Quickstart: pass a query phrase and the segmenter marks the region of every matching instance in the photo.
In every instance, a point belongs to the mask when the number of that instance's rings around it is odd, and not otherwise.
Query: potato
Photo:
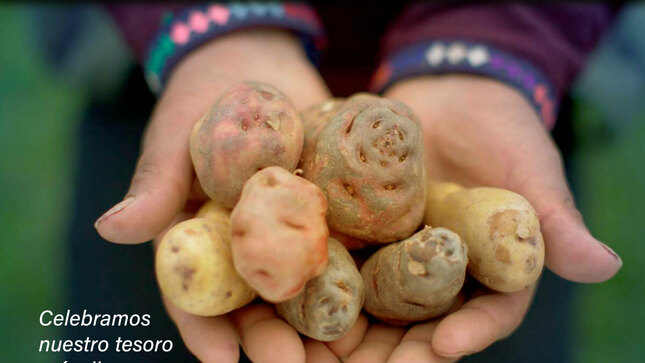
[[[299,168],[303,169],[304,165],[312,165],[315,154],[315,149],[318,137],[318,135],[325,125],[330,121],[332,116],[336,113],[345,102],[345,99],[341,98],[335,98],[308,107],[300,113],[304,131],[304,142],[300,160]]]
[[[222,206],[211,200],[209,200],[200,208],[195,216],[197,218],[202,218],[220,220],[229,224],[230,224],[230,216],[231,210]]]
[[[323,102],[309,106],[300,112],[301,118],[306,135],[309,135],[315,137],[318,131],[330,121],[332,115],[342,107],[346,100],[345,98],[333,98]]]
[[[358,317],[364,301],[365,293],[363,280],[351,256],[345,247],[337,240],[330,238],[328,242],[328,265],[324,272],[319,276],[308,281],[302,293],[291,299],[276,305],[277,313],[299,332],[307,336],[320,341],[331,341],[341,338],[352,328]]]
[[[234,85],[221,96],[210,110],[194,125],[190,138],[190,152],[198,179],[205,193],[218,204],[227,208],[233,208],[240,196],[244,183],[257,171],[268,166],[280,166],[292,172],[296,168],[302,151],[304,134],[300,117],[287,97],[275,87],[263,83],[246,81]]]
[[[247,304],[255,298],[256,294],[237,273],[234,268],[230,248],[230,226],[225,219],[194,218],[178,223],[167,232],[158,246],[155,259],[156,276],[162,293],[179,309],[196,315],[213,316],[227,313]]]
[[[248,284],[266,300],[273,302],[285,301],[300,293],[308,280],[321,274],[327,265],[327,241],[329,233],[325,220],[327,209],[327,203],[323,192],[314,184],[279,167],[268,167],[258,172],[248,180],[243,190],[241,198],[231,214],[232,236],[232,252],[235,268]]]
[[[356,238],[335,230],[330,229],[330,236],[335,239],[342,243],[348,250],[352,251],[365,248],[366,247],[376,245],[373,243],[369,242]]]
[[[330,114],[324,114],[324,119],[329,119],[315,135],[307,135],[300,166],[306,179],[310,180],[324,191],[329,203],[328,224],[330,228],[363,241],[377,243],[388,243],[409,237],[422,224],[425,201],[425,169],[422,131],[418,119],[407,106],[400,102],[368,94],[355,94],[337,107],[332,104]],[[316,141],[314,146],[310,141]]]
[[[449,228],[459,234],[468,246],[469,254],[468,272],[487,287],[500,292],[512,292],[521,290],[536,282],[543,268],[545,250],[538,217],[536,213],[528,201],[518,194],[507,190],[487,187],[464,189],[455,184],[429,182],[428,187],[428,195],[425,219],[427,225]]]
[[[426,320],[443,314],[452,306],[465,280],[467,257],[467,248],[456,233],[444,228],[432,228],[428,226],[404,241],[387,245],[381,248],[364,263],[360,270],[364,280],[366,289],[365,310],[375,317],[395,325],[402,325],[410,322]]]

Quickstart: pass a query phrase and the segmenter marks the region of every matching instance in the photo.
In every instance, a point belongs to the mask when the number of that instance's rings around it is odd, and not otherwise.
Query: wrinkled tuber
[[[375,252],[363,265],[360,271],[365,281],[366,297],[364,308],[370,314],[385,321],[398,324],[429,319],[445,313],[452,305],[465,280],[467,260],[467,248],[456,233],[444,228],[432,228],[428,226],[404,241],[387,245]]]
[[[252,288],[258,292],[264,299],[273,302],[280,302],[291,298],[300,293],[308,280],[321,274],[327,265],[327,241],[329,234],[325,219],[327,204],[323,192],[312,183],[279,167],[268,167],[258,172],[247,181],[239,201],[231,214],[232,234],[232,251],[236,269]]]
[[[424,164],[422,134],[419,121],[409,108],[400,102],[367,94],[358,94],[349,98],[328,116],[329,120],[313,139],[316,145],[307,147],[302,158],[303,176],[317,185],[324,191],[329,203],[328,223],[330,228],[365,241],[383,243],[404,239],[411,235],[422,222],[425,196],[425,168]]]
[[[365,294],[363,280],[351,256],[345,247],[337,240],[330,238],[328,244],[328,266],[321,275],[308,281],[302,293],[291,299],[276,305],[277,312],[281,316],[300,333],[321,341],[329,341],[338,339],[345,335],[352,327],[356,321],[361,310]]]

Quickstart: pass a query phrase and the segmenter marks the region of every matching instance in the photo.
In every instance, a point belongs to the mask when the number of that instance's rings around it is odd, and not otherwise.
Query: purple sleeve
[[[132,51],[134,56],[140,63],[144,62],[148,47],[162,24],[164,17],[188,5],[187,3],[177,4],[163,2],[161,3],[143,3],[139,4],[117,3],[113,3],[105,4],[104,7],[110,15],[120,32],[122,36]]]
[[[238,30],[254,27],[274,27],[291,31],[299,37],[310,59],[315,63],[318,49],[324,46],[326,38],[317,14],[313,8],[306,4],[285,2],[257,3],[236,1],[190,4],[150,4],[106,5],[108,10],[136,57],[143,65],[146,79],[151,90],[158,94],[163,90],[165,83],[174,67],[184,57],[199,46],[221,35]]]
[[[496,78],[517,88],[529,98],[549,127],[554,123],[558,102],[584,64],[585,58],[611,23],[619,6],[611,6],[600,4],[479,4],[457,5],[442,3],[413,3],[406,9],[384,37],[382,48],[383,63],[375,75],[373,82],[374,89],[383,89],[397,80],[410,76],[427,73],[468,72]]]

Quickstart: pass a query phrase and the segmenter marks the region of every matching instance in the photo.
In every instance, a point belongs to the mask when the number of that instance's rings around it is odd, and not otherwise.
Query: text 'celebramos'
[[[112,347],[117,352],[146,352],[170,352],[175,344],[170,340],[134,340],[118,338],[112,344],[104,339],[92,339],[86,336],[85,339],[51,340],[41,339],[38,352],[105,352]],[[148,327],[151,322],[151,314],[91,314],[84,310],[81,314],[73,313],[68,309],[65,314],[56,314],[50,310],[43,310],[39,317],[39,324],[44,327],[54,326],[58,327],[65,326],[76,326],[87,327],[91,326],[112,327],[139,326]]]
[[[44,310],[40,315],[39,321],[41,325],[46,327],[51,325],[58,326],[102,326],[106,327],[113,326],[133,326],[131,327],[142,326],[146,327],[150,325],[150,314],[89,314],[85,309],[81,314],[73,313],[68,309],[65,314],[55,314],[50,310]]]

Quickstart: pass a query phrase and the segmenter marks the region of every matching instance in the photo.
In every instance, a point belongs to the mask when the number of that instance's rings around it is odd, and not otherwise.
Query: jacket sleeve
[[[130,4],[104,5],[138,60],[143,64],[147,82],[153,92],[160,93],[173,67],[188,53],[206,42],[219,36],[236,30],[260,26],[270,26],[290,30],[299,36],[311,60],[315,62],[317,50],[325,44],[325,36],[319,18],[311,6],[298,3],[249,3],[241,2],[186,4],[163,3],[157,4]]]
[[[385,35],[382,44],[381,63],[372,80],[372,91],[381,91],[400,79],[423,74],[463,72],[493,77],[514,87],[523,93],[536,109],[548,128],[552,128],[555,121],[559,101],[583,66],[587,55],[610,25],[620,5],[590,4],[479,4],[443,3],[414,3],[409,5]]]

